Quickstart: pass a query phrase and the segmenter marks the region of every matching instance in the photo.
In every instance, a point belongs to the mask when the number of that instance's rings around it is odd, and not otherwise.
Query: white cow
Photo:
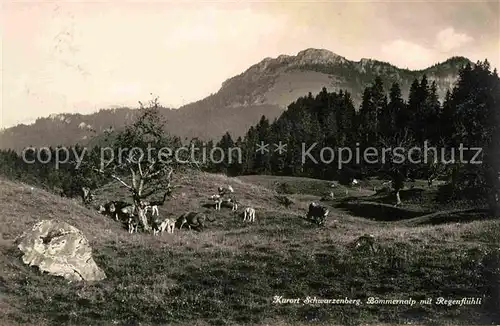
[[[220,211],[222,202],[221,196],[216,194],[211,196],[210,195],[209,199],[214,201],[215,203],[215,210],[216,210]]]
[[[159,234],[159,233],[163,233],[166,229],[167,231],[167,233],[174,233],[175,224],[175,220],[168,218],[167,218],[160,223],[155,225],[153,229],[153,233],[155,236]]]
[[[155,216],[159,216],[159,212],[158,207],[157,205],[146,205],[145,208],[145,213],[147,213],[150,208],[152,211],[152,215]]]
[[[220,195],[222,197],[227,194],[235,192],[231,185],[227,185],[229,186],[223,187],[222,186],[218,187],[219,196]]]
[[[244,217],[243,222],[254,222],[255,220],[255,209],[251,207],[246,207],[244,211]]]

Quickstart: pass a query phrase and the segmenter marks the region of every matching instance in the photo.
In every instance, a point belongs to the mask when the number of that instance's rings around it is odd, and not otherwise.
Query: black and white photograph
[[[500,21],[500,1],[330,0],[275,1],[61,0],[1,0],[0,55],[0,326],[44,325],[317,326],[403,326],[500,325]]]

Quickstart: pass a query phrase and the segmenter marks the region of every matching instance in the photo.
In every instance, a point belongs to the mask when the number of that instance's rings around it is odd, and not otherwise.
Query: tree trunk
[[[494,192],[490,201],[490,207],[491,213],[493,216],[494,217],[500,217],[500,195],[498,192]]]
[[[497,170],[496,181],[494,191],[493,206],[493,216],[495,217],[499,217],[500,219],[500,171]]]
[[[145,209],[138,206],[137,207],[137,211],[139,219],[143,227],[144,231],[148,232],[149,230],[150,232],[151,228],[149,225],[147,218]]]
[[[395,191],[396,201],[396,205],[394,206],[398,206],[402,204],[401,198],[400,195],[400,189],[398,189]]]
[[[454,167],[452,171],[451,178],[451,185],[454,192],[455,190],[458,182],[458,178],[459,174],[458,175],[459,169],[456,167]]]

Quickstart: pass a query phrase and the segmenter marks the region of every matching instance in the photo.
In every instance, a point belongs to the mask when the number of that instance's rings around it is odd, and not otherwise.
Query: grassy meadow
[[[484,208],[467,205],[438,204],[434,199],[438,190],[417,184],[418,196],[408,188],[402,195],[405,205],[394,209],[386,194],[374,192],[382,180],[363,180],[361,188],[351,189],[346,197],[343,185],[335,189],[335,200],[322,202],[330,208],[330,215],[324,228],[304,220],[309,201],[316,200],[329,188],[330,182],[315,179],[262,176],[231,177],[197,172],[177,175],[175,181],[181,186],[159,211],[162,217],[176,217],[189,210],[205,212],[216,221],[208,222],[206,229],[200,232],[185,229],[157,237],[143,233],[130,235],[117,221],[82,206],[80,200],[63,198],[23,184],[0,180],[0,311],[0,325],[332,325],[468,325],[477,324],[488,325],[500,323],[500,220],[490,219]],[[107,279],[97,283],[69,283],[64,279],[47,275],[23,264],[14,239],[42,218],[64,220],[84,232],[92,246],[96,263],[106,272]],[[257,210],[255,224],[243,224],[241,207],[237,213],[223,207],[219,213],[207,205],[209,196],[217,192],[217,185],[232,185],[242,207],[251,206]],[[323,299],[348,298],[361,300],[361,305],[337,304],[272,303],[275,296],[304,299],[309,296]],[[126,198],[127,192],[115,182],[96,191],[96,203]],[[439,296],[450,300],[476,296],[482,300],[480,305],[447,306],[434,303]],[[353,247],[355,240],[366,233],[374,234],[376,251],[360,250]],[[416,305],[365,304],[369,296],[384,299],[416,299]],[[277,203],[276,195],[287,195],[295,203],[287,208]],[[433,304],[420,304],[420,299],[434,298]]]

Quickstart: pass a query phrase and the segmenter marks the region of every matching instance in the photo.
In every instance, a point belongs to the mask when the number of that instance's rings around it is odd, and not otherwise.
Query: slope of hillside
[[[28,186],[0,180],[1,237],[0,252],[1,324],[51,325],[55,324],[124,325],[311,325],[348,325],[372,323],[427,325],[432,324],[489,324],[500,321],[500,300],[494,301],[498,274],[492,274],[491,254],[486,254],[500,228],[498,221],[477,221],[461,224],[425,225],[412,227],[367,220],[332,209],[331,217],[324,228],[319,228],[301,219],[310,196],[297,194],[297,204],[286,210],[275,203],[275,191],[251,182],[251,178],[244,181],[219,175],[191,173],[178,176],[176,182],[182,186],[178,191],[176,200],[166,203],[161,211],[162,215],[177,215],[189,209],[205,211],[216,219],[201,232],[176,229],[174,234],[157,237],[147,234],[130,235],[114,221],[82,207],[78,202],[61,198],[39,190],[30,193]],[[40,218],[59,218],[81,229],[91,242],[97,264],[104,269],[108,277],[105,281],[94,284],[69,284],[60,278],[43,275],[21,263],[20,255],[13,242],[14,238]],[[244,205],[251,205],[257,208],[256,222],[250,225],[242,223],[240,215],[225,208],[220,213],[201,206],[220,184],[231,184]],[[351,299],[358,300],[360,304],[290,303],[273,303],[275,295],[285,298]],[[375,235],[377,252],[355,250],[350,244],[366,231]],[[463,297],[478,297],[485,301],[479,305],[449,306],[436,304],[437,297],[459,300]],[[126,193],[117,184],[109,184],[98,191],[98,202],[111,198],[118,199]],[[418,303],[412,305],[370,305],[365,302],[370,297],[405,300],[412,298]],[[433,304],[420,304],[419,299],[434,298]],[[306,185],[309,180],[286,180]]]
[[[106,130],[120,128],[133,121],[138,111],[127,108],[121,108],[119,109],[104,109],[92,114],[87,115],[77,114],[53,114],[48,117],[37,119],[32,125],[20,125],[4,130],[0,132],[0,148],[11,148],[16,150],[20,150],[28,146],[40,147],[45,146],[67,146],[77,144],[86,144],[95,136],[102,133]]]
[[[459,69],[470,60],[459,56],[420,71],[412,71],[398,68],[388,63],[363,58],[359,62],[351,61],[330,51],[319,49],[306,49],[294,56],[282,55],[276,58],[267,58],[249,68],[244,72],[225,81],[218,92],[201,100],[184,106],[176,110],[163,109],[167,122],[167,131],[182,138],[219,139],[227,130],[235,137],[240,136],[264,114],[271,120],[280,115],[290,103],[309,92],[317,93],[325,86],[329,91],[344,89],[351,92],[355,105],[359,104],[363,89],[371,83],[377,75],[381,76],[388,90],[392,82],[399,82],[404,96],[408,94],[409,86],[414,79],[426,74],[431,82],[435,79],[441,98],[453,84],[457,77]],[[6,129],[0,133],[0,148],[10,148],[18,150],[30,145],[38,147],[49,145],[84,143],[94,134],[93,130],[100,132],[109,127],[119,128],[129,122],[135,112],[128,109],[117,110],[105,110],[89,115],[61,114],[39,119],[32,125],[22,125]]]

